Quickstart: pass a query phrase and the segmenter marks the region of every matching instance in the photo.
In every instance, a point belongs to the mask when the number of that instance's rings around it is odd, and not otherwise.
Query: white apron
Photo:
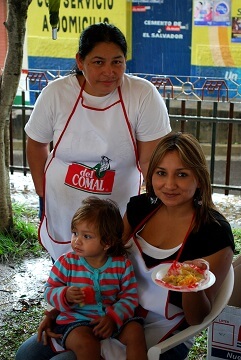
[[[75,212],[81,205],[82,200],[88,196],[93,195],[103,198],[110,198],[118,203],[123,216],[130,197],[139,194],[142,178],[137,157],[137,150],[135,141],[122,98],[120,87],[112,94],[96,100],[100,103],[104,103],[105,107],[97,108],[87,106],[85,100],[82,95],[84,84],[78,98],[66,124],[53,150],[50,154],[46,163],[44,185],[44,210],[39,229],[39,240],[54,259],[71,250],[70,244],[71,234],[71,220]],[[86,97],[91,97],[87,93]]]
[[[175,331],[184,320],[184,313],[182,309],[174,305],[169,302],[169,290],[158,286],[152,281],[152,273],[158,265],[148,269],[142,256],[142,249],[138,240],[139,232],[147,221],[159,208],[158,206],[142,220],[134,231],[127,244],[131,249],[129,257],[133,265],[138,286],[137,289],[138,290],[139,304],[142,309],[140,315],[144,317],[144,326],[147,349],[162,341]],[[179,249],[175,260],[178,261],[191,230],[194,218],[194,214],[191,223],[183,241]],[[150,256],[155,257],[156,249],[154,246],[151,251],[155,255],[149,254]],[[169,263],[170,265],[170,261],[166,261],[163,258],[162,264]],[[187,341],[186,346],[191,346]]]
[[[168,300],[169,291],[167,289],[157,286],[152,280],[151,275],[155,267],[148,269],[141,255],[141,251],[135,238],[132,238],[128,243],[131,247],[131,251],[129,257],[133,265],[138,285],[137,289],[139,298],[139,304],[144,310],[143,314],[145,319],[144,325],[145,331],[145,336],[148,349],[164,339],[167,335],[172,333],[183,320],[184,316],[183,310],[176,306],[169,303]]]

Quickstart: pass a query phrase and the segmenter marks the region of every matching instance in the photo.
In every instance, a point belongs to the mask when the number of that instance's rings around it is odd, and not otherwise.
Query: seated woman
[[[130,252],[130,258],[133,264],[137,280],[140,306],[137,313],[145,319],[145,335],[148,348],[168,337],[175,331],[179,331],[189,325],[201,323],[207,314],[211,311],[212,305],[221,285],[227,274],[233,259],[234,241],[230,225],[223,215],[219,213],[213,204],[210,179],[204,154],[199,143],[192,135],[183,133],[170,133],[162,138],[155,150],[150,161],[146,182],[146,193],[131,198],[124,216],[125,238],[128,245],[132,245]],[[170,263],[176,260],[180,262],[189,261],[197,261],[201,258],[208,262],[210,270],[216,277],[216,281],[211,287],[195,292],[181,292],[169,291],[156,285],[152,280],[151,273],[161,264]],[[58,337],[49,330],[52,313],[40,324],[38,337],[34,336],[25,342],[19,349],[16,356],[16,360],[44,360],[49,359],[62,360],[75,360],[74,354],[70,352],[57,354],[52,351],[49,345],[44,346],[41,340],[42,334]],[[181,360],[185,359],[192,344],[191,340],[160,355],[160,360]],[[107,353],[110,344],[103,340],[104,356],[106,360],[113,360],[113,350],[116,358],[125,359],[125,349],[117,343],[111,345],[111,354]]]

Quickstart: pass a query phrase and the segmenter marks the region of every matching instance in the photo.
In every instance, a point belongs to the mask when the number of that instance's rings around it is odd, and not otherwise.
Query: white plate
[[[179,286],[177,287],[167,284],[156,281],[158,279],[162,279],[166,274],[171,264],[162,264],[158,266],[153,271],[151,276],[154,283],[159,286],[165,288],[169,290],[181,292],[195,292],[206,289],[210,287],[215,283],[216,279],[215,275],[210,271],[209,272],[209,280],[205,281],[201,283],[197,286],[192,288],[183,288]]]

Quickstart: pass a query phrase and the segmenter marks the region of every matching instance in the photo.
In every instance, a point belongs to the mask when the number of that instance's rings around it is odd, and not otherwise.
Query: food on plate
[[[188,262],[184,263],[174,262],[170,267],[165,275],[160,279],[157,274],[156,280],[166,284],[171,288],[176,288],[174,287],[183,288],[190,288],[197,287],[203,282],[208,280],[209,274],[208,276],[209,270],[208,264],[205,260],[197,262],[199,264]]]
[[[180,286],[187,285],[187,286],[195,284],[205,278],[203,272],[201,272],[195,267],[190,265],[183,267],[185,266],[180,267],[179,270],[172,273],[170,272],[165,275],[162,280],[167,283],[171,284],[175,286]]]

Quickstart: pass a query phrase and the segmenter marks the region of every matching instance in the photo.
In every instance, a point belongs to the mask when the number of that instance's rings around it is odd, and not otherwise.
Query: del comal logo
[[[95,194],[101,194],[108,195],[112,193],[113,186],[114,182],[115,172],[114,170],[110,170],[110,163],[111,159],[106,156],[101,156],[101,160],[92,168],[83,164],[74,163],[69,165],[65,180],[65,184],[75,189]]]

